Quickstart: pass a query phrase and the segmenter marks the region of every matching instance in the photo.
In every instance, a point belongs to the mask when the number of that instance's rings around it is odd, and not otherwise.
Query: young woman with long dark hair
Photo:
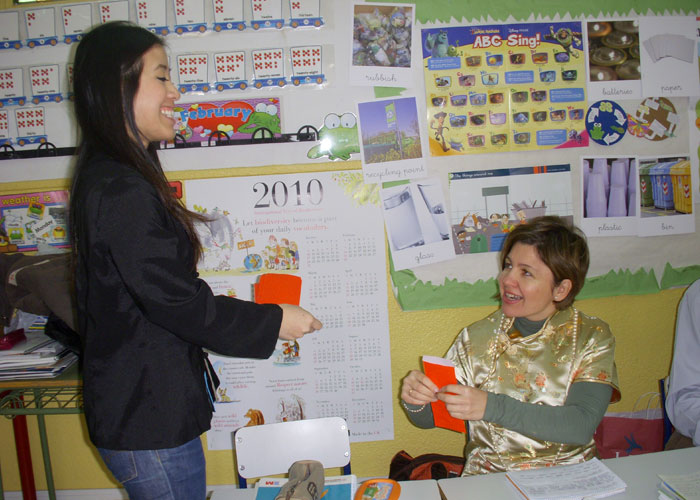
[[[90,30],[77,47],[74,65],[75,114],[80,128],[80,140],[71,196],[71,233],[73,241],[78,329],[83,345],[84,406],[89,435],[110,470],[133,499],[204,499],[206,494],[205,462],[200,437],[210,426],[216,381],[204,349],[237,357],[264,358],[271,356],[278,338],[293,340],[322,327],[321,323],[304,309],[291,305],[260,305],[214,294],[195,271],[202,249],[194,224],[204,220],[173,198],[157,155],[157,142],[174,138],[173,108],[179,94],[170,79],[168,59],[162,40],[145,29],[126,22],[110,22]]]

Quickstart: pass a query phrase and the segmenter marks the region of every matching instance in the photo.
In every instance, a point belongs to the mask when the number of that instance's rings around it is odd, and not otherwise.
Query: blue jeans
[[[204,500],[206,496],[206,476],[204,455],[200,438],[198,437],[187,443],[171,449],[124,451],[109,450],[97,448],[103,460],[116,479],[123,485],[129,495],[130,500]]]

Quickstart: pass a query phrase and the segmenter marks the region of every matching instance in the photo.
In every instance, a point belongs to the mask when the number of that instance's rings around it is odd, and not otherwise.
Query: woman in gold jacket
[[[580,462],[594,457],[596,452],[593,434],[610,403],[620,400],[614,356],[615,340],[607,324],[598,318],[587,316],[571,305],[583,285],[590,261],[586,240],[579,230],[559,217],[548,216],[534,219],[510,232],[500,253],[499,296],[502,305],[499,310],[463,329],[445,355],[455,364],[459,384],[438,388],[422,371],[412,370],[403,380],[401,394],[402,403],[410,419],[418,426],[428,428],[435,426],[429,403],[439,400],[444,402],[451,416],[467,421],[469,428],[464,475],[513,470]]]

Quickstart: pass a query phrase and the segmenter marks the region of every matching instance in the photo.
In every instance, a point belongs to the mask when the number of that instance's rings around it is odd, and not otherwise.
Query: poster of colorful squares
[[[423,54],[430,148],[432,156],[550,149],[588,146],[588,137],[584,124],[586,105],[586,65],[581,22],[550,22],[501,25],[487,25],[423,29],[421,38]]]

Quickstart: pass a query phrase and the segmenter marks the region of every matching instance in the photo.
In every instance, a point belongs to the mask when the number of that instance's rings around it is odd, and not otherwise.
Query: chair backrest
[[[316,460],[322,463],[324,468],[343,467],[345,475],[350,473],[350,447],[348,426],[345,420],[339,417],[327,417],[246,427],[242,427],[237,430],[234,438],[239,487],[246,488],[246,479],[285,473],[294,462],[300,460]]]

